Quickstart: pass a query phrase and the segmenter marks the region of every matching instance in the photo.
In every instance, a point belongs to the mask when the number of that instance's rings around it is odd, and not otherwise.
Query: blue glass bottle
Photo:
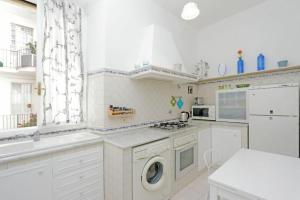
[[[259,56],[257,58],[257,70],[260,71],[265,69],[265,58],[263,54],[259,54]]]
[[[237,73],[240,74],[244,73],[244,62],[242,58],[240,56],[237,63]]]

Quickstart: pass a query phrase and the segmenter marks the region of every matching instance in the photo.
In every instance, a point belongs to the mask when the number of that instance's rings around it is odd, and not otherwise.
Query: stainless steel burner
[[[169,130],[173,130],[185,128],[189,126],[187,123],[175,121],[173,122],[164,122],[155,124],[150,126],[152,128],[157,128]]]

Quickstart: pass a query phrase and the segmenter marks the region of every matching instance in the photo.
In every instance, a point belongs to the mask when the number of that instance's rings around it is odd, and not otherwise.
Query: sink
[[[1,144],[0,147],[0,155],[10,154],[17,153],[25,151],[32,150],[34,147],[34,142],[31,140],[27,140],[29,141],[16,142],[5,144]]]
[[[64,135],[49,137],[44,137],[46,138],[41,137],[40,141],[36,141],[30,140],[15,142],[4,144],[0,144],[0,156],[3,155],[7,155],[11,154],[24,152],[34,150],[39,150],[58,146],[70,144],[89,140],[97,139],[100,137],[92,133],[86,132],[78,132],[80,133],[75,133]]]

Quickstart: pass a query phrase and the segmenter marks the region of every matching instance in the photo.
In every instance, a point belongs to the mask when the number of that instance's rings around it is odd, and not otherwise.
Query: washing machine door
[[[159,189],[162,188],[165,181],[166,174],[165,176],[166,170],[165,172],[166,166],[166,162],[164,158],[160,157],[154,157],[148,161],[145,166],[143,170],[141,179],[143,187],[147,190],[150,191],[154,191]]]

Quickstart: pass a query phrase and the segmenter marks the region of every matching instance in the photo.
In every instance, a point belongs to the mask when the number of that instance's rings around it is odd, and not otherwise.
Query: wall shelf
[[[279,68],[266,70],[262,71],[251,72],[242,74],[232,75],[227,75],[229,76],[211,78],[199,80],[198,83],[200,84],[204,84],[218,82],[233,80],[240,79],[245,79],[251,77],[255,77],[263,75],[272,74],[277,74],[293,72],[300,71],[300,65],[296,65],[298,66],[292,66]]]
[[[116,111],[108,110],[108,114],[110,117],[125,116],[130,116],[135,114],[135,110],[133,109],[128,109],[130,110],[126,110],[122,111],[124,110]]]

